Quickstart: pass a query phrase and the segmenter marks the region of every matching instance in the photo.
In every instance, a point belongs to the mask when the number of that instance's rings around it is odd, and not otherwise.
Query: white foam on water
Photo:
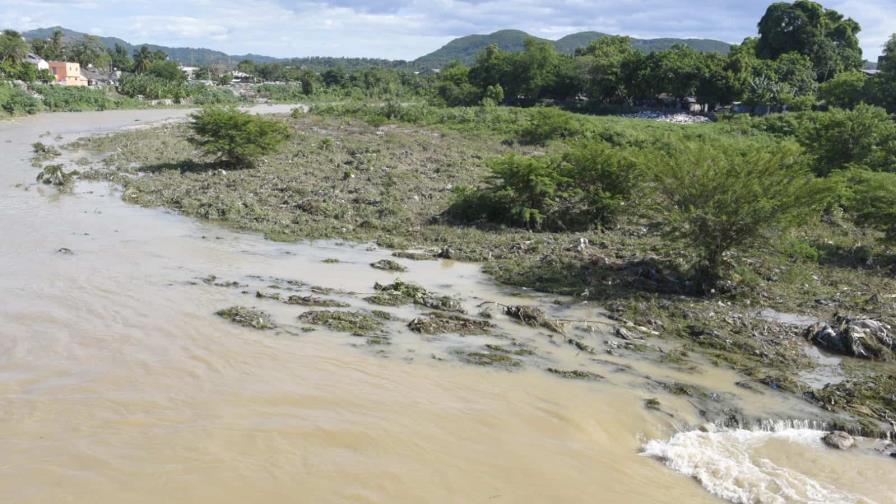
[[[845,492],[828,483],[818,481],[807,475],[778,465],[767,459],[755,454],[754,450],[771,440],[780,440],[824,449],[821,439],[824,432],[789,423],[780,422],[775,424],[767,424],[756,430],[729,430],[714,432],[691,431],[678,433],[668,440],[651,440],[642,447],[642,454],[660,460],[675,471],[694,478],[713,495],[737,504],[788,504],[792,503],[815,504],[869,504],[874,503],[866,498]]]

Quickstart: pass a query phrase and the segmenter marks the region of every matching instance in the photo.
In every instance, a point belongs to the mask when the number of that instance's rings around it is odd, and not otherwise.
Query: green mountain
[[[469,64],[473,63],[477,54],[490,45],[495,44],[504,51],[517,52],[523,49],[525,40],[529,38],[539,39],[519,30],[503,30],[487,35],[472,35],[455,39],[436,51],[417,59],[414,63],[421,67],[438,68],[457,60]],[[731,45],[721,41],[702,39],[689,39],[662,38],[658,39],[633,39],[633,46],[645,52],[651,52],[665,50],[676,44],[683,44],[702,52],[728,53]],[[598,32],[581,32],[566,36],[553,42],[560,53],[572,54],[576,49],[585,47],[594,40],[609,35]]]

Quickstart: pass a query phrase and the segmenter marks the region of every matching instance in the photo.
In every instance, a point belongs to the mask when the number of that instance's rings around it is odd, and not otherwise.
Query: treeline
[[[894,111],[896,91],[896,35],[886,46],[880,67],[882,74],[868,78],[862,71],[863,61],[858,39],[860,24],[814,2],[801,0],[794,3],[778,3],[771,5],[759,23],[759,36],[747,39],[726,56],[699,52],[685,46],[676,46],[666,51],[646,53],[636,50],[628,37],[607,37],[599,39],[570,56],[558,53],[550,43],[530,38],[522,52],[509,53],[492,46],[482,53],[470,68],[457,62],[442,70],[438,84],[438,94],[447,105],[468,105],[491,102],[524,105],[546,100],[572,101],[585,100],[594,105],[658,105],[661,98],[673,102],[693,98],[707,110],[736,102],[778,110],[806,110],[824,101],[836,106],[853,106],[861,102],[876,104]]]

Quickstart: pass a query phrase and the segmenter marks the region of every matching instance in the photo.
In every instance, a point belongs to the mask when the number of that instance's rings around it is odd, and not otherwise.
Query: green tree
[[[656,70],[658,79],[657,83],[663,91],[679,99],[694,96],[704,75],[703,59],[700,53],[690,47],[682,45],[677,45],[672,48],[659,54],[659,65]]]
[[[776,59],[786,53],[795,52],[811,58],[818,80],[825,81],[842,71],[860,70],[862,65],[862,53],[857,35],[861,30],[860,24],[831,9],[826,9],[818,3],[808,0],[798,0],[793,3],[780,2],[770,5],[758,25],[760,35],[757,46],[757,53],[761,58]]]
[[[519,86],[509,86],[509,81],[513,78],[512,73],[512,60],[511,55],[500,50],[497,45],[493,44],[489,46],[477,56],[476,62],[470,69],[468,77],[471,83],[480,89],[486,89],[490,86],[500,85],[505,92],[505,96],[509,95],[513,96]]]
[[[875,172],[858,168],[843,173],[840,179],[843,189],[845,209],[852,215],[858,224],[874,228],[884,232],[887,239],[892,242],[896,242],[896,174]]]
[[[213,156],[217,162],[238,168],[252,167],[256,158],[273,151],[289,137],[289,128],[282,122],[247,113],[232,107],[210,107],[192,115],[190,126],[192,133],[190,141],[209,156]]]
[[[32,47],[35,53],[42,58],[49,61],[56,60],[62,60],[65,56],[65,50],[64,35],[61,30],[56,29],[48,39],[44,40],[40,39],[36,39],[32,41]]]
[[[676,142],[647,160],[652,169],[655,186],[658,191],[669,234],[694,250],[696,254],[694,265],[695,276],[704,290],[712,289],[724,273],[727,252],[752,247],[770,232],[804,222],[822,200],[819,196],[821,188],[808,170],[800,148],[792,144],[759,143],[755,144],[717,138],[687,142]]]
[[[887,171],[896,172],[896,125],[884,109],[860,103],[854,110],[836,109],[814,116],[811,124],[804,125],[798,135],[800,141],[814,160],[813,168],[819,176],[825,176],[834,171],[843,169],[853,165],[864,166],[876,171]]]
[[[884,46],[882,55],[879,60],[879,65],[878,69],[886,76],[893,79],[896,79],[896,34],[893,34],[888,40]]]
[[[515,55],[513,69],[518,78],[518,85],[519,95],[529,102],[533,102],[550,95],[557,81],[560,57],[552,43],[531,38],[525,41],[525,49],[520,53]]]
[[[626,66],[634,63],[641,59],[641,53],[635,49],[629,37],[608,36],[600,38],[592,42],[586,48],[577,50],[576,55],[587,60],[588,70],[587,92],[591,97],[605,103],[620,103],[630,101],[632,93],[627,87],[624,77],[624,70]]]
[[[179,65],[176,61],[168,60],[160,61],[156,60],[151,63],[145,71],[146,75],[157,77],[164,80],[173,81],[186,81],[186,74],[181,70]]]
[[[127,50],[127,48],[120,44],[116,43],[114,49],[110,51],[111,66],[115,69],[128,72],[133,70],[134,62]]]
[[[67,58],[76,61],[84,68],[92,66],[98,68],[107,68],[111,62],[111,58],[105,46],[99,38],[91,35],[85,35],[82,39],[72,46],[68,51]]]
[[[0,62],[15,65],[21,64],[25,59],[29,49],[29,45],[22,37],[20,33],[12,30],[4,30],[0,36]]]
[[[148,46],[145,45],[134,51],[134,71],[137,73],[145,73],[155,61],[163,61],[167,59],[167,55],[160,50],[156,51],[151,50]]]
[[[455,62],[443,68],[438,77],[436,88],[437,93],[445,102],[449,106],[463,106],[474,105],[480,101],[482,94],[479,89],[472,85],[469,79],[469,69],[459,62]]]

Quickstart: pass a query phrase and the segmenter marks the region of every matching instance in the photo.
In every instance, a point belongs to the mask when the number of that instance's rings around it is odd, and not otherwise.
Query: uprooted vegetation
[[[435,294],[418,285],[398,280],[394,283],[385,285],[377,283],[373,286],[377,293],[365,299],[372,304],[387,306],[399,306],[409,304],[413,304],[441,311],[463,313],[464,311],[458,299],[448,296]]]
[[[220,310],[216,314],[221,317],[234,323],[242,326],[262,330],[275,328],[276,326],[270,315],[259,310],[238,306]]]
[[[431,335],[450,333],[464,335],[481,334],[488,334],[495,325],[488,321],[468,318],[458,314],[449,313],[433,312],[413,319],[408,325],[409,329],[414,332]]]
[[[375,313],[369,313],[358,311],[342,311],[322,310],[320,311],[308,311],[299,316],[299,321],[309,324],[323,326],[334,331],[349,333],[356,336],[367,336],[380,331],[383,327],[383,317]]]

